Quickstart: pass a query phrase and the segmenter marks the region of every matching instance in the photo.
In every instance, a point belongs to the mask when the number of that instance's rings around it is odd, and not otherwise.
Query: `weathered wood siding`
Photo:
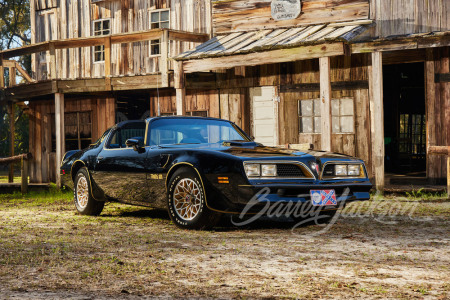
[[[214,33],[218,34],[230,32],[281,27],[287,27],[311,24],[337,22],[351,21],[369,18],[369,0],[302,0],[302,11],[299,17],[293,20],[279,21],[274,21],[271,15],[271,0],[220,0],[218,1],[213,1],[213,21]]]
[[[52,148],[52,118],[54,114],[54,100],[34,102],[30,102],[29,144],[29,148],[34,158],[30,162],[30,182],[37,183],[47,182],[56,180],[55,167],[56,169],[55,152]],[[78,112],[91,112],[92,127],[91,131],[92,137],[92,142],[95,142],[107,129],[115,124],[115,98],[98,98],[92,97],[89,99],[65,99],[65,113]]]
[[[427,146],[446,146],[450,145],[450,83],[448,79],[444,81],[439,80],[439,74],[450,74],[450,47],[427,49],[426,68],[427,128]],[[447,165],[445,156],[431,155],[427,155],[427,177],[433,180],[439,178],[444,179],[447,175]]]
[[[151,29],[150,16],[151,12],[158,9],[170,9],[170,29],[201,33],[211,33],[211,8],[209,0],[114,0],[91,3],[91,0],[75,0],[69,1],[61,0],[58,7],[34,12],[36,16],[35,24],[32,24],[32,33],[35,32],[36,42],[40,42],[48,40],[63,39],[93,36],[93,20],[111,19],[111,34],[124,33]],[[139,42],[127,44],[112,44],[112,54],[111,59],[112,63],[111,72],[113,76],[124,75],[148,74],[159,71],[159,56],[150,56],[149,42]],[[74,49],[57,50],[57,78],[81,78],[104,77],[104,62],[93,62],[93,47],[83,47]],[[49,59],[39,60],[38,55],[34,55],[33,64],[33,70],[36,74],[36,78],[41,80],[48,78],[48,63]],[[171,41],[169,47],[169,56],[174,56],[193,47],[195,43]],[[38,2],[47,3],[52,1],[36,0],[36,9],[41,7]],[[51,21],[45,21],[44,15]],[[55,34],[48,34],[49,30]]]
[[[450,31],[450,1],[446,0],[371,0],[371,19],[376,21],[375,36],[385,37],[393,35],[402,35],[414,33],[423,33],[435,31]]]

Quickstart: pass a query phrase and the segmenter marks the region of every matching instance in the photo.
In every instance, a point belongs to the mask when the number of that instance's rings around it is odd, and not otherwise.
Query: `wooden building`
[[[3,103],[29,101],[30,125],[30,144],[34,157],[31,169],[32,181],[39,182],[56,179],[56,164],[64,150],[81,148],[98,137],[107,128],[119,120],[141,118],[153,115],[181,114],[219,117],[232,120],[260,141],[268,145],[310,143],[317,149],[329,150],[360,157],[367,162],[369,173],[379,190],[383,190],[385,172],[423,172],[429,180],[435,182],[446,177],[447,167],[443,157],[428,155],[427,146],[450,146],[450,2],[445,0],[139,0],[132,1],[106,0],[50,1],[36,0],[32,4],[33,45],[0,52],[1,72],[6,66],[20,72],[9,58],[24,54],[33,54],[33,76],[29,76],[29,83],[17,86],[9,85],[3,89]]]

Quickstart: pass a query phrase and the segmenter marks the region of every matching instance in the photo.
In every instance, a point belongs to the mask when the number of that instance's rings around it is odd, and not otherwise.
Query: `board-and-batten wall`
[[[52,150],[52,121],[52,115],[54,115],[54,100],[30,102],[29,142],[30,140],[29,148],[34,158],[30,162],[30,182],[37,183],[55,181],[56,177],[55,170],[56,165],[54,148]],[[91,112],[91,126],[92,142],[95,142],[107,129],[115,124],[115,98],[98,98],[92,97],[89,99],[65,99],[65,113],[78,112]]]
[[[450,31],[450,1],[446,0],[370,0],[370,18],[376,21],[376,25],[373,30],[374,36],[385,37],[395,35],[402,35],[416,33],[426,33],[434,31]]]
[[[213,25],[215,34],[219,34],[228,32],[283,27],[287,27],[304,25],[322,23],[353,21],[369,18],[369,0],[302,0],[302,11],[299,17],[293,20],[279,21],[275,21],[271,16],[271,4],[272,0],[213,0]]]
[[[60,0],[58,8],[48,4],[49,0],[35,0],[35,24],[31,24],[36,36],[36,42],[54,39],[63,39],[93,36],[93,20],[111,19],[111,33],[114,34],[146,30],[151,29],[150,20],[150,12],[159,9],[170,9],[170,29],[199,33],[211,33],[211,8],[209,0],[114,0],[91,3],[91,0]],[[112,62],[111,75],[147,74],[159,71],[159,56],[150,56],[149,41],[124,44],[113,44],[111,58]],[[104,63],[93,62],[93,47],[84,47],[72,49],[57,50],[57,78],[87,78],[104,76]],[[34,59],[33,70],[40,81],[49,77],[47,66],[50,58],[43,56],[41,60],[37,54]],[[186,42],[170,41],[169,56],[174,56],[195,46],[197,44]]]

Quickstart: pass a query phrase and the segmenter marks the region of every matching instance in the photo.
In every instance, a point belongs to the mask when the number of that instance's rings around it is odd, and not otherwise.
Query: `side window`
[[[112,149],[118,149],[127,148],[126,143],[127,139],[134,139],[138,140],[141,147],[145,146],[144,138],[145,136],[145,123],[138,124],[130,124],[133,126],[124,127],[119,129],[114,132],[108,144],[107,148]]]

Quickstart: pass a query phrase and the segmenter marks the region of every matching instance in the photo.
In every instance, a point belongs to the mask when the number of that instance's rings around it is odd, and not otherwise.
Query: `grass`
[[[0,202],[3,206],[26,207],[33,207],[48,206],[70,202],[73,197],[73,192],[69,190],[65,189],[61,190],[57,188],[55,184],[51,183],[48,191],[31,191],[27,194],[23,194],[19,192],[15,192],[11,194],[0,194]]]
[[[0,183],[8,183],[9,181],[9,177],[7,176],[0,176]],[[21,178],[20,176],[16,176],[13,178],[13,182],[15,183],[19,183],[21,182]]]
[[[393,197],[370,201],[360,211],[371,211],[370,205],[375,205],[374,216],[369,216],[340,219],[327,234],[305,238],[301,235],[317,230],[315,226],[300,227],[295,235],[291,233],[290,226],[272,221],[262,221],[243,228],[222,227],[212,231],[194,231],[180,230],[173,225],[165,212],[113,203],[107,205],[99,217],[82,216],[75,213],[72,191],[59,191],[53,184],[48,192],[32,192],[28,194],[0,194],[0,294],[31,291],[55,291],[59,298],[69,298],[74,293],[81,293],[81,298],[94,295],[107,298],[119,298],[126,294],[134,295],[186,297],[259,298],[269,297],[282,298],[377,298],[420,298],[425,295],[444,299],[450,294],[450,286],[444,282],[450,277],[450,268],[443,268],[449,245],[442,238],[450,235],[449,200],[418,200],[407,197]],[[407,218],[409,211],[399,210],[398,224],[386,224],[375,220],[381,214],[388,214],[394,206],[416,204],[415,214],[432,218],[429,222]]]

